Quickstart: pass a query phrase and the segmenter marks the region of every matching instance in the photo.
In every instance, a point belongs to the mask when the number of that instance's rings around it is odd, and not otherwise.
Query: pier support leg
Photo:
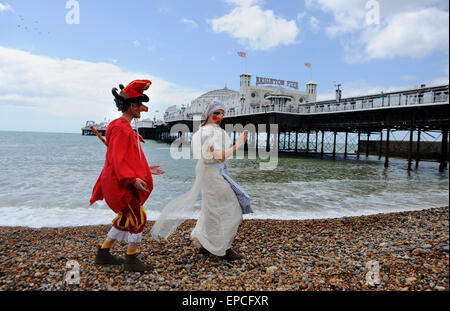
[[[315,151],[317,154],[318,146],[318,132],[316,129],[315,134]]]
[[[370,135],[370,131],[367,135],[366,150],[366,159],[369,155],[369,147]]]
[[[244,144],[244,151],[248,151],[248,138],[247,140]]]
[[[336,152],[336,141],[337,133],[338,132],[334,131],[334,135],[333,150],[333,158],[335,158]]]
[[[306,149],[306,153],[308,156],[309,152],[309,148],[310,136],[310,131],[308,128],[307,135]]]
[[[270,124],[266,124],[266,152],[269,152],[270,150]],[[279,146],[278,147],[279,149]]]
[[[383,135],[383,131],[380,131],[380,135],[379,148],[379,156],[378,160],[381,160],[382,154],[382,149]]]
[[[408,146],[408,171],[412,170],[411,169],[412,163],[412,152],[413,138],[415,122],[414,120],[415,120],[414,114],[413,114],[411,119],[410,132],[410,138]]]
[[[360,136],[361,132],[359,130],[358,133],[358,139],[357,154],[357,159],[361,158],[360,157]]]
[[[298,130],[296,130],[295,145],[295,152],[297,155],[298,151]]]
[[[388,168],[389,164],[389,144],[390,132],[390,128],[387,128],[386,146],[385,157],[385,162],[384,167],[387,168]]]
[[[348,131],[346,131],[345,134],[345,147],[344,154],[344,158],[347,158],[348,148]]]
[[[420,156],[420,142],[421,134],[421,130],[419,127],[418,132],[417,146],[416,155],[416,161],[415,168],[417,169],[419,164]]]
[[[322,129],[322,139],[321,148],[321,152],[320,156],[323,157],[324,151],[324,132]]]
[[[289,131],[288,134],[288,151],[290,151],[290,137],[291,131]]]
[[[258,126],[256,129],[256,150],[258,150],[259,142],[259,137]]]
[[[411,169],[412,163],[412,153],[413,135],[414,131],[412,127],[410,130],[410,138],[408,146],[408,171],[412,170]]]
[[[442,134],[441,153],[441,157],[439,169],[439,172],[443,172],[447,167],[447,156],[448,140],[447,135],[448,137],[448,130],[442,130]]]

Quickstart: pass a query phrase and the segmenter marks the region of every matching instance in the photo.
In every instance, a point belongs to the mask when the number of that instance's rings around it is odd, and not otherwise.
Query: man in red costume
[[[116,265],[124,263],[124,270],[142,272],[150,269],[150,266],[143,263],[137,258],[136,251],[141,241],[143,232],[147,219],[143,206],[153,189],[152,173],[156,175],[165,173],[156,166],[149,166],[140,145],[139,140],[143,141],[142,137],[132,129],[130,123],[135,118],[140,118],[141,112],[148,112],[148,107],[141,102],[149,102],[149,97],[143,93],[152,83],[148,80],[135,80],[126,87],[120,86],[122,90],[119,95],[116,88],[112,90],[117,108],[123,113],[121,117],[112,121],[108,126],[105,135],[108,146],[107,148],[105,165],[94,187],[90,201],[91,205],[98,200],[105,200],[107,204],[117,215],[113,222],[113,226],[109,232],[102,246],[98,248],[95,263],[103,265],[108,264]],[[116,240],[128,242],[125,260],[111,255],[110,249]]]

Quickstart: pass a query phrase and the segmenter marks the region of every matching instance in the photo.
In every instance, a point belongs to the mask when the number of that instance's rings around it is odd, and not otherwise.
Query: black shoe
[[[137,258],[137,254],[130,255],[126,254],[125,259],[124,266],[124,270],[127,271],[140,272],[144,272],[152,269],[151,265],[147,265],[142,262]]]
[[[123,258],[118,257],[114,256],[110,253],[110,249],[106,248],[102,249],[99,245],[98,250],[95,259],[95,264],[102,265],[120,265],[124,262]]]
[[[234,251],[231,248],[227,250],[225,256],[222,257],[223,259],[231,261],[235,260],[239,260],[244,258],[243,255],[240,254]]]
[[[204,255],[209,255],[210,253],[208,250],[203,247],[200,247],[199,250],[200,253]]]

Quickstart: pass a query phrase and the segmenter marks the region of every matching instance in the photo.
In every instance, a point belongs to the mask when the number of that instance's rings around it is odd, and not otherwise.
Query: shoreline
[[[102,225],[67,227],[0,227],[0,290],[171,290],[175,291],[212,290],[242,291],[251,290],[285,291],[314,290],[332,291],[339,290],[353,291],[368,290],[433,290],[438,291],[449,290],[449,206],[419,210],[333,218],[290,220],[264,219],[244,219],[232,247],[244,255],[244,260],[228,262],[211,255],[202,255],[192,246],[189,237],[196,220],[186,220],[167,241],[159,242],[151,239],[150,230],[154,220],[147,223],[138,255],[144,261],[153,265],[154,269],[146,273],[124,272],[120,266],[97,266],[93,263],[98,245],[102,243],[111,225]],[[66,284],[64,277],[71,270],[65,267],[68,260],[76,260],[80,266],[80,284]],[[371,260],[379,263],[379,284],[372,285],[365,283],[369,271],[366,265]],[[126,243],[115,243],[112,254],[123,256],[126,248]]]
[[[449,206],[442,206],[440,207],[431,207],[433,208],[426,207],[419,209],[404,210],[383,212],[378,212],[359,215],[345,216],[320,217],[312,218],[301,218],[303,219],[295,218],[244,218],[243,221],[287,221],[285,222],[294,221],[302,221],[325,220],[337,220],[351,218],[363,217],[383,215],[389,214],[404,213],[421,211],[431,209],[436,209],[448,207]],[[112,224],[108,222],[108,223],[97,224],[81,225],[46,226],[36,227],[24,225],[10,225],[12,226],[4,225],[0,225],[0,229],[14,228],[31,229],[39,230],[40,229],[53,229],[76,228],[84,228],[95,227],[108,226]],[[156,221],[151,219],[147,219],[147,226],[152,225]],[[196,221],[196,218],[191,218],[187,221]],[[115,217],[113,214],[111,219]]]

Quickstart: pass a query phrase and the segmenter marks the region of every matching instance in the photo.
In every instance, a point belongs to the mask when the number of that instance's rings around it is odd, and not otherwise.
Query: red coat
[[[108,144],[105,165],[94,187],[90,201],[91,205],[98,200],[105,199],[106,203],[114,212],[118,213],[128,205],[137,191],[133,185],[137,177],[145,181],[150,192],[153,190],[153,181],[149,166],[142,150],[140,156],[137,142],[136,133],[126,119],[121,117],[114,120],[108,125],[105,136]],[[139,191],[139,201],[143,205],[150,195],[148,192]]]

